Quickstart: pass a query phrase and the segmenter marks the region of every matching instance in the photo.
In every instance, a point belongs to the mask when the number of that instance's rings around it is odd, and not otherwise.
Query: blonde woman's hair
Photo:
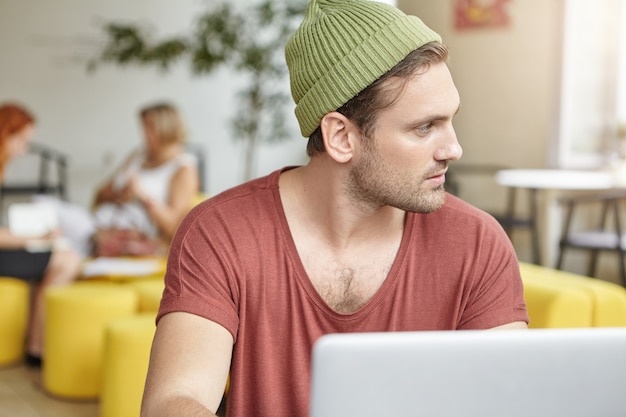
[[[142,108],[140,112],[140,116],[142,120],[150,124],[159,140],[162,144],[181,143],[186,141],[187,135],[185,127],[181,117],[177,109],[172,105],[168,103],[158,103]]]

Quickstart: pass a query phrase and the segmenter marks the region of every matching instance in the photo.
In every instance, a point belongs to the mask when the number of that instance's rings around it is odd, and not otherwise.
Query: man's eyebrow
[[[412,128],[422,125],[422,124],[451,119],[450,115],[446,114],[431,114],[433,115],[424,116],[409,123]],[[454,117],[461,109],[461,105],[460,102],[457,108],[452,116]]]
[[[439,115],[431,115],[420,120],[420,123],[425,123],[425,122],[441,120],[446,120],[450,118],[450,116],[446,114],[441,114]],[[454,116],[459,112],[461,108],[461,104],[459,104],[453,115]]]

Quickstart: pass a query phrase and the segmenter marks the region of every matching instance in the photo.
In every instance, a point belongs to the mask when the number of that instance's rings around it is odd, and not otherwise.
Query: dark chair
[[[524,228],[530,230],[531,238],[532,262],[540,266],[541,262],[539,234],[537,223],[537,189],[526,189],[529,195],[528,198],[529,211],[527,216],[523,217],[516,214],[517,202],[517,193],[522,190],[510,186],[507,190],[507,203],[505,212],[495,216],[503,227],[509,237],[511,237],[513,230],[517,228]]]
[[[28,154],[33,156],[37,159],[38,171],[36,178],[25,181],[13,180],[10,182],[4,182],[0,184],[0,211],[4,206],[4,198],[14,196],[41,194],[50,194],[57,195],[64,200],[68,200],[67,191],[67,156],[60,152],[42,144],[32,143],[29,148]]]
[[[622,210],[626,209],[626,190],[614,191],[602,193],[589,194],[563,198],[561,202],[565,208],[565,218],[560,243],[556,269],[562,269],[565,251],[569,249],[586,250],[590,255],[587,276],[595,277],[599,252],[613,252],[617,254],[619,263],[618,268],[622,285],[626,285],[626,267],[625,263],[626,241],[623,227]],[[590,228],[574,228],[575,214],[584,208],[599,214]],[[583,218],[580,214],[576,218]]]

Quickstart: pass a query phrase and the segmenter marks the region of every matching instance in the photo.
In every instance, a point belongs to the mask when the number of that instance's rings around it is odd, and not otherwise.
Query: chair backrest
[[[605,192],[571,196],[560,199],[561,204],[566,208],[566,213],[562,235],[563,238],[567,238],[572,231],[574,216],[577,211],[584,206],[592,207],[592,205],[599,206],[600,210],[600,214],[595,223],[590,225],[591,229],[607,231],[621,235],[624,233],[621,209],[626,202],[626,190],[609,190]]]
[[[599,251],[612,251],[618,253],[619,269],[622,284],[626,286],[626,269],[625,265],[626,239],[622,209],[626,206],[626,190],[608,190],[604,192],[564,197],[560,201],[565,208],[566,212],[559,245],[559,255],[557,261],[556,268],[560,270],[564,262],[564,253],[567,248],[572,248],[586,250],[590,253],[590,257],[587,275],[591,277],[595,277],[597,261]],[[580,212],[584,207],[590,210],[584,218],[588,222],[583,227],[579,224],[582,217]],[[591,219],[592,223],[588,223],[589,213],[593,213]]]
[[[208,152],[204,146],[198,143],[186,143],[186,150],[197,158],[199,178],[200,182],[200,190],[203,194],[207,192],[206,180],[205,176],[207,171],[208,163]]]
[[[37,143],[32,143],[29,147],[27,158],[29,165],[24,171],[12,176],[9,174],[0,185],[0,213],[4,209],[5,197],[41,194],[50,194],[57,195],[64,200],[68,200],[67,189],[67,173],[68,159],[67,155],[48,146]],[[33,172],[35,169],[38,176],[25,179],[21,178],[25,172]],[[33,161],[37,164],[37,168],[32,168]]]

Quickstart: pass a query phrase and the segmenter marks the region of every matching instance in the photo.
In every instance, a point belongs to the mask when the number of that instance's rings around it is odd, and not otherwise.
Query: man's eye
[[[423,133],[427,133],[431,130],[432,126],[432,123],[428,123],[428,124],[423,125],[417,128],[418,132]]]

